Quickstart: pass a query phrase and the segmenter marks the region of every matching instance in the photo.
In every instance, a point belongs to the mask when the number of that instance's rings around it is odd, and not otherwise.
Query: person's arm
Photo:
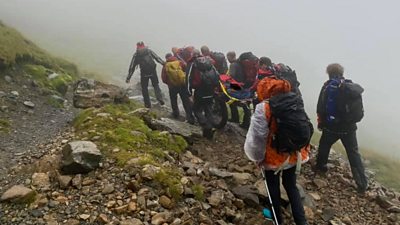
[[[136,57],[136,53],[135,53],[132,58],[129,69],[127,78],[126,79],[126,83],[130,83],[129,82],[136,68],[137,64]]]
[[[152,58],[162,65],[166,64],[165,63],[165,61],[160,58],[154,51],[150,50],[149,50],[152,57]]]
[[[245,153],[250,160],[258,163],[263,161],[265,158],[265,154],[267,141],[267,137],[269,132],[268,123],[265,112],[265,102],[257,104],[254,114],[252,116],[250,126],[247,133],[244,148]]]
[[[190,96],[192,96],[193,92],[192,91],[191,80],[191,76],[193,71],[193,67],[194,63],[192,62],[193,63],[189,63],[186,69],[186,80],[185,78],[187,90]]]

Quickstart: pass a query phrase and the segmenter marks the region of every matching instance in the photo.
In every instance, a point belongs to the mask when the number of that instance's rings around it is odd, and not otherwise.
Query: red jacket
[[[178,61],[178,60],[180,61],[180,65],[183,71],[185,72],[186,68],[186,63],[184,61],[180,60],[177,57],[173,56],[172,56],[167,59],[166,63],[171,62]],[[169,83],[168,76],[168,75],[166,71],[166,67],[164,64],[162,71],[161,76],[163,83],[167,84],[168,86],[172,85]]]

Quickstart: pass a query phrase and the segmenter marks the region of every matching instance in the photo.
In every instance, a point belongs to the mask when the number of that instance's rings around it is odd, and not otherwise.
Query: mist
[[[71,60],[87,71],[92,71],[106,75],[109,81],[128,87],[124,83],[131,57],[135,49],[136,42],[142,40],[158,54],[162,57],[174,46],[192,45],[199,47],[206,44],[212,50],[225,52],[233,50],[237,52],[251,51],[258,56],[268,56],[275,62],[282,62],[289,65],[297,71],[309,115],[315,120],[316,103],[321,86],[327,78],[325,68],[329,63],[338,62],[345,66],[345,76],[362,85],[365,89],[364,97],[365,117],[359,125],[359,143],[361,147],[370,149],[393,158],[400,159],[400,118],[398,114],[400,107],[397,100],[400,77],[398,73],[398,54],[400,50],[400,31],[397,27],[400,22],[399,2],[395,0],[379,1],[344,0],[328,1],[299,0],[295,1],[250,0],[246,1],[232,0],[206,0],[202,1],[186,0],[111,0],[0,0],[0,20],[22,32],[25,36],[53,54]]]

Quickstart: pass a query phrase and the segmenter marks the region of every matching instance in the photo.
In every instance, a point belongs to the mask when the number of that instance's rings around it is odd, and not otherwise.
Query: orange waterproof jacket
[[[279,153],[272,145],[272,139],[277,130],[277,125],[276,120],[272,117],[268,99],[276,95],[289,92],[291,90],[290,83],[284,80],[278,79],[275,77],[267,77],[260,81],[257,87],[257,95],[261,103],[258,104],[252,118],[250,126],[246,138],[245,146],[244,146],[246,155],[252,160],[260,163],[261,161],[265,168],[271,170],[278,170],[291,168],[298,163],[297,153],[287,154],[289,153]],[[307,146],[300,151],[301,161],[303,163],[309,160],[309,154],[310,146]]]

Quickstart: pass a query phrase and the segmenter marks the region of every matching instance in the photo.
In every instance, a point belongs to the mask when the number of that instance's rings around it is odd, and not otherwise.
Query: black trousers
[[[296,225],[306,225],[307,223],[303,206],[299,192],[296,185],[296,167],[292,167],[292,168],[282,171],[282,183],[287,193],[291,205],[292,213]],[[273,205],[279,224],[283,223],[282,222],[282,214],[280,204],[280,195],[281,197],[280,188],[280,174],[274,175],[275,171],[266,170],[265,173],[267,182],[271,197]]]
[[[192,104],[189,98],[189,94],[185,86],[177,87],[169,86],[169,93],[172,111],[173,111],[173,116],[175,117],[179,117],[180,111],[179,113],[178,102],[178,95],[180,96],[186,115],[186,120],[190,123],[194,123],[194,118],[192,110]]]
[[[212,107],[213,100],[212,96],[203,95],[199,93],[196,89],[194,95],[193,112],[197,120],[203,129],[203,133],[205,131],[207,132],[213,128],[213,124]]]
[[[231,115],[230,121],[235,123],[239,123],[239,116],[238,107],[236,103],[233,103],[229,105],[230,109]]]
[[[159,102],[163,104],[164,103],[161,90],[159,86],[159,83],[156,70],[154,70],[152,74],[149,75],[141,74],[141,81],[142,95],[144,100],[144,104],[146,108],[151,108],[151,103],[149,94],[148,89],[149,80],[151,80],[152,85],[154,89],[156,98]]]
[[[368,182],[367,178],[365,174],[365,169],[361,159],[361,156],[358,149],[357,137],[356,136],[356,131],[342,132],[335,132],[325,129],[324,128],[319,144],[317,159],[316,169],[323,171],[327,171],[327,164],[330,151],[331,147],[336,141],[340,139],[345,148],[349,161],[353,177],[357,185],[360,190],[364,190],[368,186]]]

